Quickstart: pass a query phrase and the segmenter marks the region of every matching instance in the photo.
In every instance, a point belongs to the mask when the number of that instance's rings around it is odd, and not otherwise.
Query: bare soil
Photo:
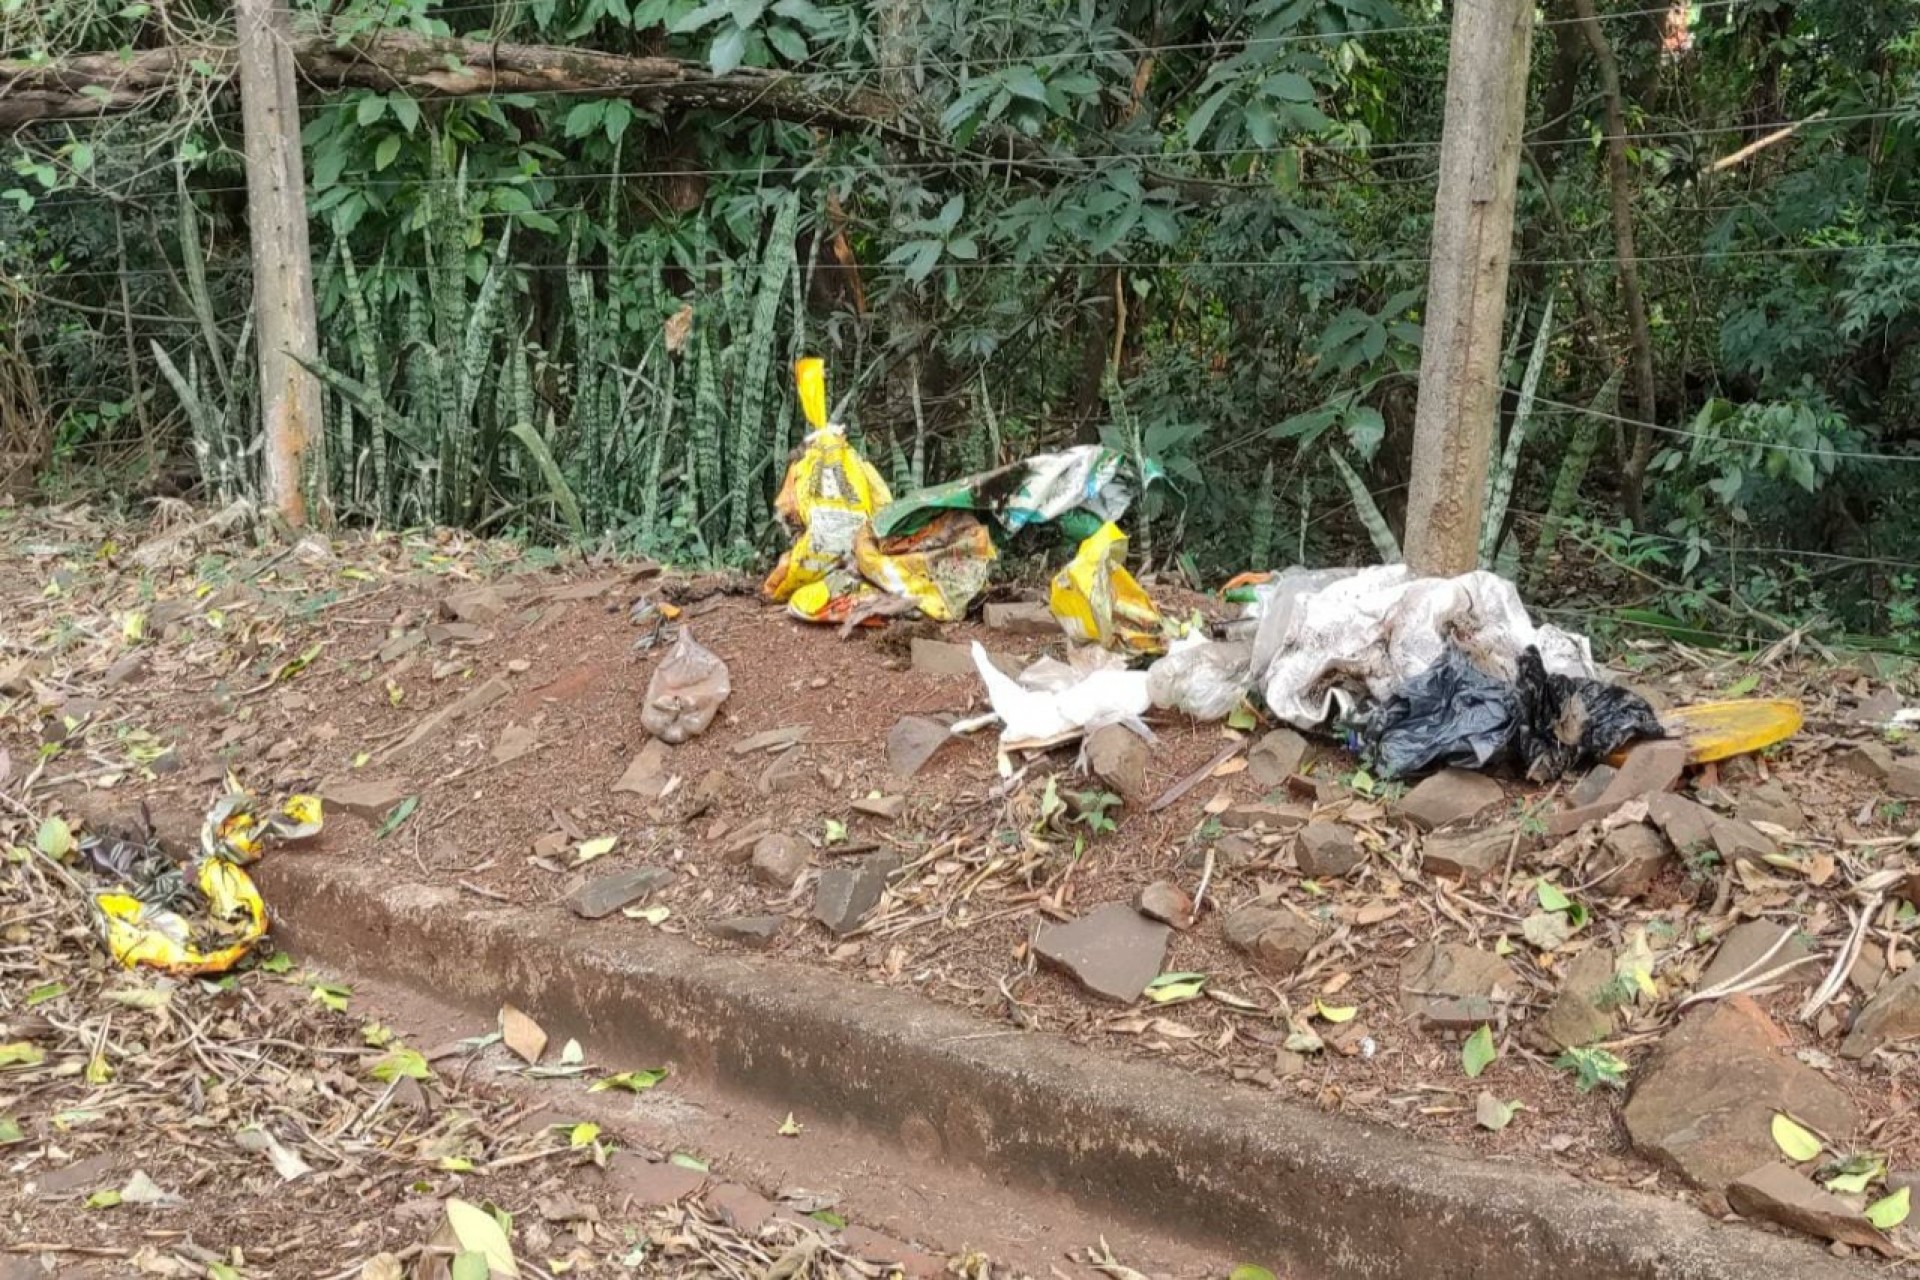
[[[746,580],[683,577],[631,562],[536,565],[512,546],[398,535],[285,548],[202,547],[146,567],[100,549],[111,531],[79,514],[15,515],[0,529],[13,548],[0,568],[1,657],[28,664],[0,711],[16,786],[105,788],[170,808],[202,812],[230,772],[251,789],[279,794],[352,782],[388,785],[399,806],[364,818],[332,811],[320,843],[271,856],[371,862],[397,878],[443,884],[546,927],[591,929],[640,943],[656,928],[720,949],[709,924],[733,914],[788,917],[767,953],[967,1007],[1000,1024],[1181,1065],[1222,1087],[1264,1088],[1506,1159],[1543,1161],[1599,1181],[1676,1191],[1679,1184],[1630,1150],[1614,1089],[1581,1090],[1528,1035],[1583,946],[1648,938],[1657,995],[1632,998],[1606,1047],[1634,1068],[1669,1025],[1726,930],[1749,917],[1790,922],[1829,952],[1848,935],[1852,884],[1907,859],[1916,819],[1881,787],[1838,766],[1839,751],[1882,732],[1853,725],[1855,705],[1908,679],[1869,658],[1838,660],[1786,645],[1746,658],[1647,642],[1613,655],[1618,672],[1662,704],[1724,696],[1729,687],[1802,699],[1808,727],[1779,749],[1694,775],[1693,795],[1729,805],[1764,780],[1781,779],[1808,817],[1779,866],[1674,864],[1643,899],[1609,899],[1581,870],[1594,838],[1532,839],[1576,779],[1542,791],[1509,783],[1505,821],[1528,839],[1488,883],[1462,886],[1420,871],[1421,834],[1335,743],[1317,743],[1300,779],[1275,790],[1257,785],[1241,751],[1167,808],[1111,804],[1068,749],[1001,762],[992,729],[948,744],[910,781],[889,771],[886,734],[902,715],[966,718],[987,709],[979,679],[915,671],[907,642],[915,634],[1029,658],[1065,651],[1059,639],[899,622],[843,638],[758,601]],[[1034,961],[1035,928],[1134,897],[1156,879],[1205,893],[1198,923],[1173,937],[1163,970],[1207,975],[1205,992],[1183,1003],[1107,1006]],[[1905,1098],[1915,1058],[1903,1049],[1851,1064],[1834,1052],[1864,995],[1851,984],[1809,1025],[1794,1016],[1824,961],[1802,982],[1754,992],[1810,1063],[1848,1091],[1869,1121],[1853,1140],[1904,1170],[1920,1166],[1920,1133]],[[1463,1072],[1461,1036],[1421,1029],[1401,1009],[1400,964],[1410,949],[1436,939],[1500,949],[1527,987],[1494,1029],[1500,1057],[1477,1081]],[[613,789],[644,746],[641,701],[672,632],[633,619],[641,601],[679,605],[682,625],[729,664],[733,692],[710,730],[667,755],[667,793],[654,799]],[[1354,878],[1314,883],[1298,873],[1292,834],[1229,828],[1232,808],[1265,801],[1301,804],[1356,831],[1368,857]],[[1305,966],[1284,981],[1268,977],[1223,939],[1221,915],[1261,900],[1295,904],[1324,930]],[[817,871],[877,849],[899,853],[907,867],[857,935],[838,940],[810,918]],[[1149,791],[1157,793],[1260,734],[1156,715]],[[556,905],[590,876],[645,865],[670,867],[676,879],[646,901],[666,915],[579,920]],[[1522,935],[1542,878],[1573,892],[1592,917],[1569,944],[1543,951]],[[744,859],[758,833],[796,835],[812,847],[810,871],[790,888],[760,882]],[[1894,973],[1911,964],[1914,913],[1889,898],[1868,939]],[[486,582],[507,598],[499,616],[448,636],[441,601]],[[807,735],[771,780],[775,753],[737,749],[756,735],[792,726]],[[422,724],[496,680],[505,695],[410,742]],[[1475,1123],[1482,1090],[1523,1107],[1497,1134]],[[1164,603],[1226,615],[1220,604],[1156,585]],[[904,796],[897,819],[869,817],[856,802]],[[580,845],[611,835],[612,850],[583,864]],[[526,755],[497,758],[502,741],[530,740]]]

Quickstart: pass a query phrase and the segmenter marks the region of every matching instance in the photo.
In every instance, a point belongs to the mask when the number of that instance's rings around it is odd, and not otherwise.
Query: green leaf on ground
[[[650,1090],[665,1080],[670,1072],[664,1069],[646,1069],[615,1074],[594,1082],[589,1088],[589,1092],[603,1092],[619,1089],[637,1093]]]
[[[1476,1079],[1496,1060],[1498,1053],[1489,1024],[1482,1024],[1465,1042],[1462,1052],[1462,1066],[1469,1079]]]
[[[1771,1123],[1771,1135],[1776,1144],[1793,1162],[1802,1163],[1818,1158],[1824,1146],[1819,1138],[1785,1114],[1775,1113]]]
[[[405,797],[389,812],[375,834],[375,839],[383,839],[390,835],[408,820],[419,806],[420,798],[418,794]]]
[[[1873,1226],[1885,1232],[1904,1223],[1910,1215],[1911,1187],[1904,1186],[1865,1209],[1865,1217]]]

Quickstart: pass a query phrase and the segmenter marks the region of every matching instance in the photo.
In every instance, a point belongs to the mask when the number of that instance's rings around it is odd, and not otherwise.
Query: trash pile
[[[1152,741],[1143,717],[1156,708],[1210,721],[1233,718],[1256,694],[1273,717],[1298,729],[1342,736],[1379,778],[1408,778],[1446,767],[1511,770],[1537,784],[1609,759],[1636,740],[1669,737],[1670,730],[1641,696],[1601,679],[1586,638],[1531,619],[1513,584],[1488,571],[1424,579],[1402,565],[1244,574],[1222,593],[1243,612],[1210,636],[1198,624],[1170,621],[1125,567],[1127,538],[1118,523],[1134,497],[1121,454],[1094,445],[1045,454],[895,499],[877,472],[828,419],[822,361],[798,361],[795,380],[812,433],[787,473],[775,507],[796,538],[762,588],[801,620],[856,625],[914,611],[934,621],[958,621],[982,591],[1000,547],[1026,528],[1050,524],[1079,543],[1074,556],[1051,580],[1047,608],[1071,644],[1068,662],[1043,658],[1015,678],[996,668],[979,643],[971,651],[995,714],[953,728],[962,733],[998,720],[1003,749],[1038,750],[1119,723]],[[1795,730],[1784,717],[1762,718],[1758,733],[1770,743]],[[1155,659],[1145,670],[1129,666],[1140,656]]]
[[[41,850],[58,863],[71,854],[101,888],[91,895],[108,951],[123,968],[151,967],[176,976],[222,974],[238,963],[267,932],[266,906],[244,867],[258,860],[274,842],[306,840],[322,830],[322,807],[318,796],[296,794],[269,812],[230,778],[229,789],[210,809],[201,832],[202,851],[189,880],[182,866],[160,849],[151,831],[117,834],[90,833],[76,840],[65,824],[54,818],[41,828]]]
[[[958,621],[980,595],[1003,542],[1035,525],[1051,525],[1080,542],[1079,552],[1053,582],[1051,606],[1069,635],[1084,642],[1150,653],[1163,650],[1162,618],[1146,593],[1125,569],[1126,539],[1116,522],[1133,500],[1118,452],[1092,445],[1044,455],[895,499],[882,477],[847,439],[844,426],[828,422],[823,362],[804,358],[794,369],[802,406],[811,429],[799,457],[790,464],[774,506],[778,515],[796,536],[763,584],[763,594],[804,621],[852,625],[914,610],[934,621]]]

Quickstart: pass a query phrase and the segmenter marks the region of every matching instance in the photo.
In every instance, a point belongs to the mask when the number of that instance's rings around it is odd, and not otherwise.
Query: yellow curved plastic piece
[[[265,905],[250,878],[239,866],[219,858],[204,857],[198,865],[198,882],[208,901],[212,928],[231,931],[225,946],[203,951],[197,943],[194,926],[175,912],[152,907],[123,892],[96,895],[110,953],[124,967],[148,966],[179,976],[225,972],[244,957],[254,942],[266,933]]]
[[[806,419],[814,430],[818,431],[827,425],[827,407],[823,360],[815,356],[795,361],[794,371],[799,397]]]
[[[1670,734],[1687,742],[1692,764],[1708,763],[1758,751],[1783,741],[1799,731],[1804,721],[1801,706],[1794,700],[1743,699],[1699,704],[1663,713],[1660,721]]]
[[[1142,587],[1124,568],[1128,537],[1110,522],[1082,541],[1073,560],[1053,577],[1049,598],[1050,611],[1069,637],[1079,642],[1143,653],[1163,653],[1166,644],[1159,632],[1162,617]]]

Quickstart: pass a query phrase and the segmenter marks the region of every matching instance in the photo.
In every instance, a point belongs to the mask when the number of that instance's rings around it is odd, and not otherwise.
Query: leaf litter
[[[670,933],[710,947],[709,919],[793,915],[770,954],[959,1002],[985,1017],[1248,1084],[1425,1134],[1552,1160],[1574,1173],[1627,1185],[1655,1176],[1623,1142],[1620,1089],[1676,1020],[1729,929],[1741,920],[1789,920],[1814,950],[1804,973],[1832,991],[1801,1020],[1803,988],[1747,980],[1708,998],[1754,997],[1794,1042],[1792,1051],[1863,1101],[1865,1132],[1893,1171],[1920,1166],[1920,1131],[1895,1121],[1881,1069],[1835,1053],[1867,994],[1861,971],[1889,977],[1914,964],[1915,909],[1900,892],[1920,815],[1834,762],[1872,733],[1847,727],[1853,705],[1903,676],[1785,642],[1745,662],[1666,641],[1633,641],[1617,673],[1678,703],[1754,687],[1801,697],[1809,728],[1769,757],[1708,766],[1684,793],[1729,818],[1759,781],[1784,783],[1806,813],[1804,827],[1776,812],[1750,815],[1778,854],[1724,863],[1712,847],[1679,849],[1647,891],[1615,895],[1602,845],[1613,824],[1642,824],[1646,808],[1631,806],[1605,830],[1552,839],[1539,831],[1560,797],[1529,793],[1477,825],[1514,834],[1486,876],[1439,875],[1424,864],[1437,843],[1399,818],[1400,789],[1318,745],[1295,776],[1263,788],[1250,769],[1215,773],[1267,728],[1247,714],[1228,727],[1159,723],[1149,810],[1111,805],[1060,756],[1010,760],[1002,774],[990,741],[958,738],[917,778],[903,811],[873,822],[852,801],[900,792],[877,748],[899,712],[970,714],[973,682],[921,677],[891,630],[848,639],[778,623],[731,578],[650,577],[637,593],[674,604],[733,665],[738,688],[719,726],[673,751],[670,773],[685,785],[654,800],[613,794],[626,754],[596,769],[543,752],[497,765],[494,742],[515,723],[544,742],[640,741],[636,712],[657,652],[634,653],[626,614],[590,594],[565,595],[532,552],[445,533],[340,540],[328,566],[292,560],[250,579],[262,551],[203,542],[164,582],[93,553],[109,537],[140,542],[81,513],[22,513],[37,552],[0,569],[0,606],[26,621],[29,695],[0,705],[10,770],[33,791],[51,782],[198,801],[214,759],[236,759],[255,789],[390,772],[418,806],[383,842],[352,826],[329,854],[475,895],[494,909],[536,911],[574,876],[655,864],[691,872],[594,927]],[[1196,997],[1166,1000],[1177,1018],[1113,1014],[1031,960],[1032,930],[1132,896],[1158,878],[1191,892],[1200,918],[1172,939],[1163,970],[1207,977]],[[1402,1014],[1398,966],[1415,945],[1443,938],[1506,959],[1519,980],[1498,992],[1491,1029],[1506,1052],[1495,1075],[1510,1124],[1492,1133],[1458,1095],[1463,1035],[1413,1026]],[[856,931],[826,950],[813,947],[804,877],[790,897],[767,891],[720,853],[772,808],[772,825],[811,843],[814,868],[888,851],[902,863]],[[1613,949],[1621,981],[1600,994],[1612,1031],[1600,1044],[1558,1054],[1530,1039],[1570,968],[1594,946]],[[1313,921],[1318,939],[1298,970],[1276,975],[1222,942],[1218,917],[1247,904],[1280,902]],[[497,582],[511,611],[454,653],[433,641],[435,578],[452,591]],[[1367,856],[1353,876],[1301,877],[1289,812],[1350,827]],[[129,646],[120,623],[133,610],[146,616],[139,645],[151,671],[99,705],[94,679]],[[800,769],[772,778],[733,744],[790,727],[810,730],[788,751]],[[941,629],[941,639],[1044,651],[967,622]],[[639,581],[644,571],[611,562],[579,567],[587,585]],[[574,859],[610,835],[617,841],[576,873]],[[1357,1009],[1346,1024],[1318,1012]],[[430,678],[452,656],[460,670]]]

